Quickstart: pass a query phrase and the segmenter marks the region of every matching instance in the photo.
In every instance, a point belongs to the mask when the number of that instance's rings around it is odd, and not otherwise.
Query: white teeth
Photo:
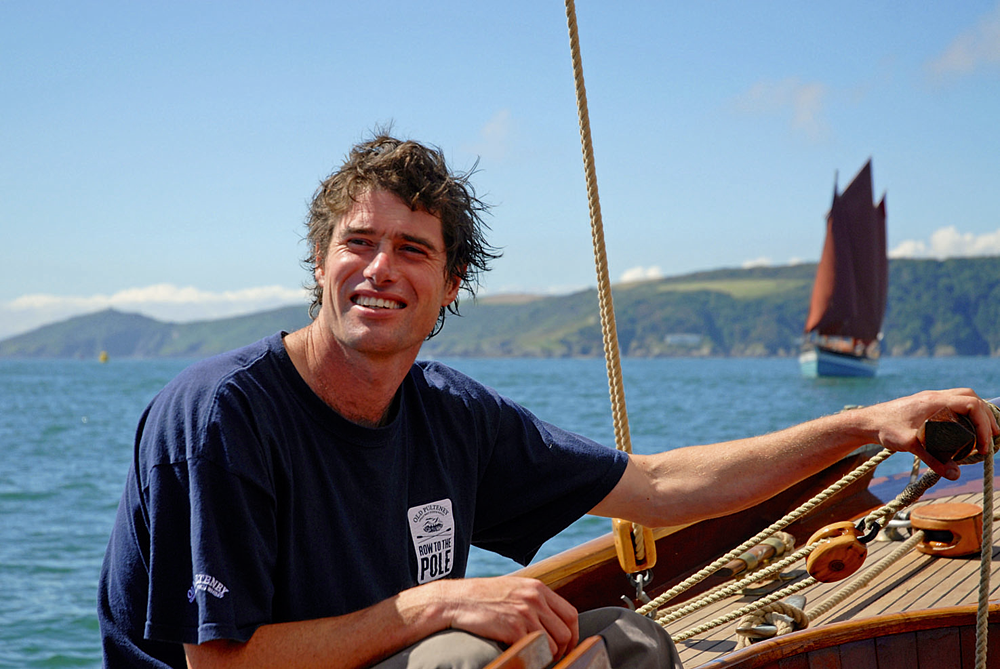
[[[366,296],[360,296],[355,299],[355,303],[361,306],[372,308],[397,309],[401,309],[403,305],[397,302],[386,300],[382,298],[378,298]]]

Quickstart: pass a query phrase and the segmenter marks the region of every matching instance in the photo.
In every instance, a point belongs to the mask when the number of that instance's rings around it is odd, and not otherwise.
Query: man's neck
[[[327,405],[352,422],[372,427],[383,425],[388,421],[393,401],[402,382],[415,360],[419,349],[386,356],[368,355],[346,349],[322,333],[317,321],[284,337],[284,344],[296,369],[309,386]]]

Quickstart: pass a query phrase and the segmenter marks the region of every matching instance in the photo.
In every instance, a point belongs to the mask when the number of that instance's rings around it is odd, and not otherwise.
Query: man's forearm
[[[613,493],[594,509],[595,514],[625,518],[653,527],[685,524],[742,510],[774,495],[815,472],[821,470],[855,448],[870,442],[840,429],[851,424],[838,417],[830,416],[770,434],[717,444],[681,448],[653,455],[632,455],[625,474]]]
[[[364,667],[395,653],[443,629],[453,628],[510,645],[530,632],[538,630],[546,634],[553,657],[560,657],[578,642],[577,612],[569,603],[538,580],[511,576],[490,578],[445,579],[412,588],[369,608],[342,616],[297,622],[266,625],[259,628],[247,643],[220,640],[185,646],[189,666],[196,668],[267,666],[296,667]]]
[[[448,626],[442,614],[442,605],[432,596],[430,588],[421,587],[408,590],[366,609],[336,617],[265,625],[257,629],[247,643],[224,640],[211,641],[198,645],[185,645],[188,666],[194,668],[282,666],[288,667],[363,667],[399,651]]]
[[[828,416],[769,434],[736,441],[677,449],[654,455],[633,455],[622,481],[594,510],[594,514],[624,518],[650,526],[679,525],[738,511],[758,503],[832,464],[855,448],[870,443],[880,444],[896,451],[907,451],[917,454],[940,473],[952,477],[957,475],[957,465],[933,462],[917,437],[923,422],[943,406],[970,416],[977,427],[980,449],[985,450],[1000,429],[983,402],[969,390],[923,393],[891,402]]]

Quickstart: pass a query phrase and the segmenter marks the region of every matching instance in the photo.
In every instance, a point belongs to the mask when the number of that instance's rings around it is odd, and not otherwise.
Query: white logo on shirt
[[[207,574],[195,574],[193,586],[188,592],[188,597],[189,601],[193,602],[196,591],[204,591],[218,598],[222,599],[229,590],[219,580]]]
[[[410,508],[407,513],[410,530],[418,565],[418,584],[422,584],[451,574],[454,564],[454,539],[455,533],[451,499],[444,499],[439,501]]]

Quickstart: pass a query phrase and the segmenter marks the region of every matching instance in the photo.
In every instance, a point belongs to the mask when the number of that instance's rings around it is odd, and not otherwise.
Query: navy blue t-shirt
[[[298,375],[278,333],[252,345],[199,363],[183,372],[152,401],[139,422],[135,452],[102,569],[99,590],[99,612],[106,666],[184,666],[182,643],[200,643],[216,639],[248,640],[260,625],[340,615],[370,606],[413,586],[441,577],[464,577],[470,543],[527,564],[541,544],[595,506],[618,483],[627,462],[625,455],[548,424],[491,390],[441,363],[419,362],[412,367],[397,395],[390,424],[370,429],[347,421],[324,403]]]

